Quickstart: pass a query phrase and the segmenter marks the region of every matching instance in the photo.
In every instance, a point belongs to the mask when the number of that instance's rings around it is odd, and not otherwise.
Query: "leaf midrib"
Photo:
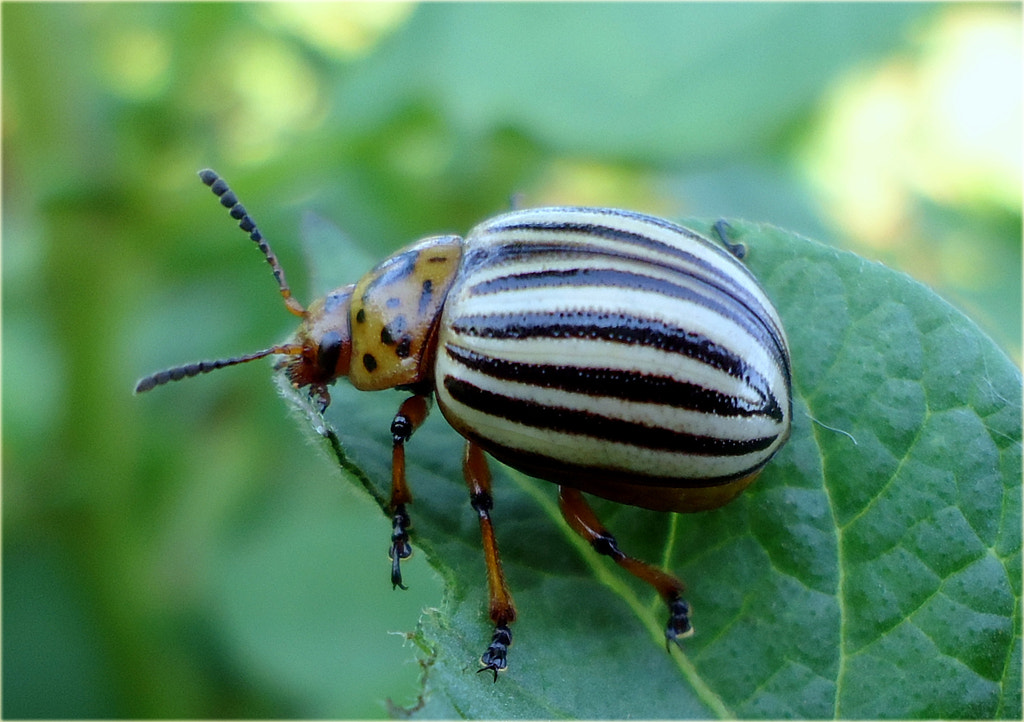
[[[664,629],[650,605],[643,603],[623,577],[621,571],[612,567],[610,561],[599,554],[581,537],[573,531],[563,519],[556,503],[551,496],[541,490],[541,483],[509,468],[507,473],[514,483],[528,495],[554,523],[568,543],[577,550],[586,565],[592,570],[594,577],[622,600],[647,631],[655,645],[660,649],[665,640]],[[737,716],[706,683],[683,650],[672,650],[670,656],[684,678],[691,686],[699,700],[719,719],[732,719]]]

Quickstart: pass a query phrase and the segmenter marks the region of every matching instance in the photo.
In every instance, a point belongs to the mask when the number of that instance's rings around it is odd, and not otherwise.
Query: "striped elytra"
[[[467,441],[463,467],[470,503],[480,522],[493,632],[479,671],[504,671],[516,612],[502,567],[492,518],[491,480],[485,453],[522,472],[556,484],[560,509],[569,526],[625,570],[653,586],[667,604],[666,645],[693,634],[682,583],[670,573],[625,554],[594,513],[581,491],[649,510],[696,512],[725,505],[751,483],[789,436],[791,417],[790,357],[780,318],[764,291],[723,236],[721,245],[671,222],[633,212],[602,208],[555,207],[514,211],[482,223],[465,236],[428,237],[399,251],[351,285],[341,287],[305,308],[293,298],[277,258],[238,199],[214,172],[199,174],[261,250],[271,266],[288,309],[303,319],[293,339],[253,354],[180,366],[141,379],[137,393],[174,380],[273,355],[293,386],[306,389],[320,413],[331,403],[327,387],[343,376],[361,391],[397,388],[409,391],[392,421],[391,582],[402,588],[401,561],[410,555],[410,492],[405,473],[405,444],[426,417],[434,395],[445,418]]]
[[[550,208],[513,212],[480,225],[467,236],[462,263],[441,317],[434,380],[439,406],[451,425],[503,462],[538,477],[644,507],[686,512],[719,505],[768,461],[788,437],[791,411],[789,353],[779,317],[757,281],[733,254],[688,229],[646,215],[608,209]]]

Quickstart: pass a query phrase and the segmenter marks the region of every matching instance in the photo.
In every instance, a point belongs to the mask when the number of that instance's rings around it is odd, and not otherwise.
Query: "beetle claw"
[[[408,589],[403,585],[400,565],[401,560],[411,557],[412,551],[407,530],[411,523],[410,519],[405,510],[404,504],[398,504],[395,509],[392,519],[393,531],[391,538],[392,543],[389,549],[388,555],[392,562],[391,580],[394,588]]]
[[[325,412],[331,401],[329,392],[326,385],[318,384],[310,385],[309,397],[317,412],[322,416]]]
[[[394,589],[399,588],[406,590],[409,588],[403,584],[400,563],[401,559],[406,558],[412,553],[408,552],[403,555],[401,550],[396,550],[394,546],[389,550],[389,556],[392,560],[391,581]]]
[[[407,540],[407,535],[404,540],[400,539],[394,541],[388,552],[389,557],[392,561],[391,580],[394,588],[400,588],[406,591],[407,587],[402,582],[402,577],[400,564],[401,560],[409,558],[413,552]]]
[[[497,682],[498,672],[503,671],[507,668],[507,653],[512,641],[511,631],[507,625],[502,624],[496,627],[491,643],[480,659],[482,666],[477,672],[489,671],[493,672],[493,681]]]
[[[670,643],[674,643],[682,649],[681,640],[693,635],[694,631],[689,619],[690,609],[689,604],[681,597],[676,597],[669,602],[669,617],[665,632],[667,652],[671,653]]]

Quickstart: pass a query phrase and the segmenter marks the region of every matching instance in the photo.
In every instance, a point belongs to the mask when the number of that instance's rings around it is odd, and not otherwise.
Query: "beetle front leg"
[[[496,627],[491,642],[481,659],[482,668],[477,672],[491,670],[496,683],[498,672],[507,668],[507,653],[513,639],[509,625],[516,619],[516,610],[504,575],[490,514],[493,504],[491,489],[491,477],[483,449],[471,442],[467,442],[463,465],[464,477],[469,488],[471,505],[479,517],[489,590],[489,617]]]
[[[663,599],[669,608],[669,619],[665,629],[666,649],[672,641],[678,645],[680,639],[693,635],[693,628],[689,620],[690,607],[683,597],[684,586],[678,578],[655,567],[627,555],[620,550],[615,537],[605,529],[580,491],[572,487],[559,486],[559,506],[563,516],[573,530],[589,542],[596,551],[611,558],[629,573],[651,585]]]
[[[391,427],[393,439],[392,484],[390,506],[392,513],[392,532],[389,557],[392,561],[391,580],[394,588],[407,589],[402,582],[400,562],[412,555],[407,529],[412,525],[405,506],[413,501],[407,482],[406,477],[404,444],[425,419],[429,412],[429,397],[418,395],[407,398],[400,407],[393,420]]]

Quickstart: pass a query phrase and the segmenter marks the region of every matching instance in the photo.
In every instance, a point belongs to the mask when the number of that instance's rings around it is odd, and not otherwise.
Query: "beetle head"
[[[296,388],[310,386],[310,394],[322,412],[329,403],[328,385],[339,377],[348,374],[352,347],[349,317],[350,300],[354,286],[347,286],[336,290],[306,309],[292,296],[280,263],[250,216],[224,181],[213,170],[203,170],[198,175],[239,223],[240,227],[260,249],[271,267],[288,311],[304,319],[292,342],[274,346],[251,354],[211,361],[203,361],[175,367],[144,377],[136,384],[135,393],[141,393],[166,383],[274,355],[286,356],[275,367],[284,370]]]
[[[289,347],[300,349],[278,362],[275,368],[283,370],[295,388],[310,387],[310,395],[316,402],[321,412],[328,406],[330,398],[326,387],[340,377],[348,376],[351,363],[352,345],[350,322],[351,297],[355,287],[349,285],[333,291],[311,305],[304,315],[303,321]]]

